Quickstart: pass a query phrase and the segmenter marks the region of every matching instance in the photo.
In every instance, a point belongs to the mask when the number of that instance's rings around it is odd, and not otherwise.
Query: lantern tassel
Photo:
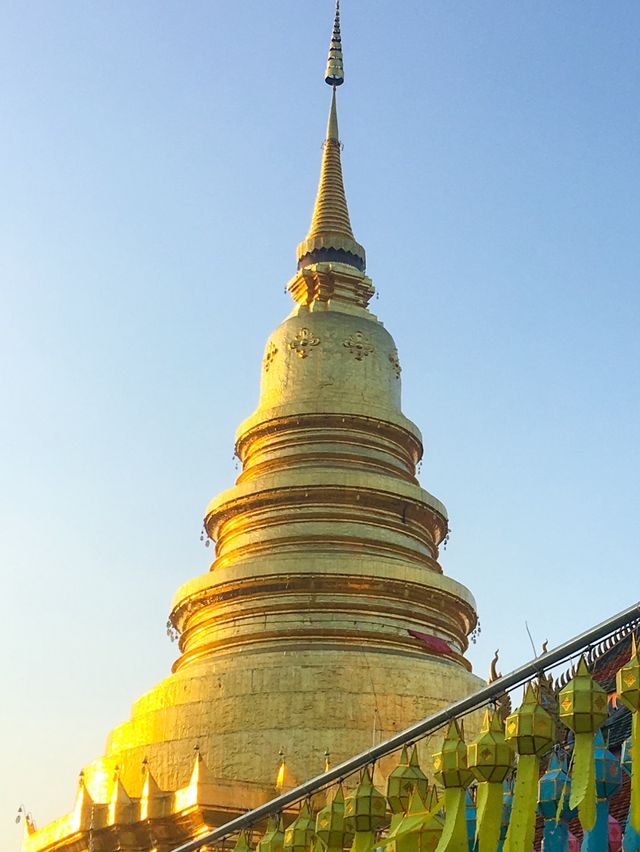
[[[578,808],[579,818],[583,831],[590,831],[594,828],[596,820],[596,793],[595,760],[593,748],[594,735],[590,732],[575,734],[573,769],[570,802],[570,808]]]
[[[519,758],[510,819],[504,846],[504,852],[527,852],[532,849],[534,840],[536,809],[538,794],[538,784],[540,765],[539,756],[522,754]]]
[[[640,711],[635,711],[632,715],[632,738],[631,761],[631,781],[630,804],[630,820],[632,828],[637,832],[640,832],[640,721]]]
[[[483,782],[478,785],[477,804],[477,823],[476,836],[479,852],[495,852],[499,843],[501,823],[503,796],[503,783]]]
[[[354,837],[350,852],[370,852],[376,844],[375,839],[375,833],[370,831],[365,831],[363,832],[356,832]]]
[[[468,852],[468,843],[466,823],[466,813],[465,792],[464,788],[446,788],[444,793],[445,809],[445,819],[442,834],[435,852]]]

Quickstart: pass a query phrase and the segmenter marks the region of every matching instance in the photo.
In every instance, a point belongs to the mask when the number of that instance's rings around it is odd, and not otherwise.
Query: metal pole
[[[626,625],[640,619],[640,601],[557,647],[535,658],[507,675],[501,677],[474,693],[455,702],[407,728],[385,741],[351,758],[291,790],[205,834],[199,838],[175,848],[171,852],[196,852],[203,846],[220,840],[226,836],[248,827],[263,818],[283,810],[288,806],[349,775],[406,744],[435,731],[452,719],[482,707],[502,693],[538,675],[588,646],[598,643],[606,636]]]

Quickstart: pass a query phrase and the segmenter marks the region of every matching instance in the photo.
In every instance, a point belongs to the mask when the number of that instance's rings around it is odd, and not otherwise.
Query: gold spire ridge
[[[297,248],[298,269],[320,262],[338,262],[350,265],[364,272],[366,258],[364,249],[354,238],[347,205],[341,166],[341,145],[339,137],[336,101],[336,87],[344,82],[340,29],[339,4],[337,0],[336,13],[327,66],[325,80],[333,89],[322,159],[320,178],[310,228],[306,238]]]

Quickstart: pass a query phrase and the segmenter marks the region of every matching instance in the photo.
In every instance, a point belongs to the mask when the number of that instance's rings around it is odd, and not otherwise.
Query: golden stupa
[[[394,339],[367,306],[375,290],[365,272],[365,252],[353,236],[343,183],[335,90],[344,81],[338,7],[326,74],[332,95],[318,191],[309,232],[298,248],[298,270],[287,286],[295,307],[266,341],[258,408],[237,430],[236,451],[243,468],[234,486],[216,497],[205,510],[205,527],[216,548],[211,569],[178,588],[169,617],[181,651],[169,676],[134,703],[130,718],[109,733],[104,755],[83,769],[73,811],[42,829],[28,828],[22,850],[164,850],[274,796],[277,788],[318,774],[328,751],[337,762],[479,687],[464,653],[477,619],[473,597],[464,586],[443,574],[437,555],[448,530],[446,507],[417,483],[416,466],[423,451],[420,431],[400,410],[401,366]]]

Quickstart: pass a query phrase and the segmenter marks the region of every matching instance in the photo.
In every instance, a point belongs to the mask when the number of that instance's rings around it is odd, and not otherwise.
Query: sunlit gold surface
[[[437,554],[449,527],[445,507],[418,484],[415,474],[423,450],[419,429],[400,412],[400,360],[392,337],[367,307],[374,290],[370,279],[349,263],[306,264],[287,285],[296,307],[266,342],[258,409],[239,427],[235,449],[243,467],[235,485],[215,498],[205,510],[205,527],[217,546],[210,571],[185,583],[175,594],[170,619],[181,649],[172,674],[134,704],[130,719],[110,732],[104,756],[85,768],[76,803],[70,815],[25,838],[24,850],[85,850],[90,832],[95,850],[164,849],[273,796],[281,749],[286,753],[286,777],[292,784],[322,771],[327,749],[336,763],[480,686],[463,655],[476,620],[474,601],[467,589],[442,573]],[[324,154],[322,178],[309,240],[328,240],[357,254],[342,185],[334,99]],[[437,655],[410,631],[439,637],[449,643],[451,654]]]

